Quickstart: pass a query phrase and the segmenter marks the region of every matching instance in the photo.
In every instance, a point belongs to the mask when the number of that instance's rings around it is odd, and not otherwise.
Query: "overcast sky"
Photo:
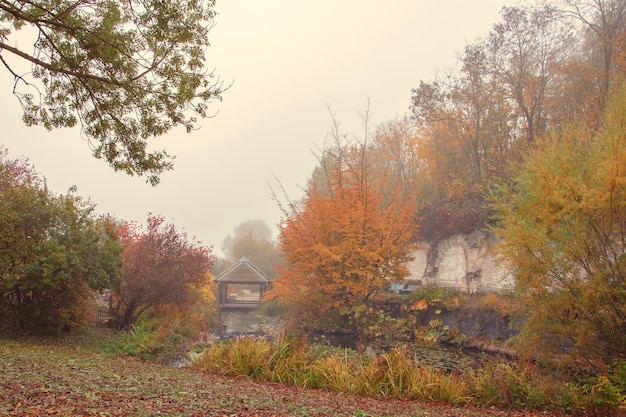
[[[375,125],[408,113],[412,88],[418,86],[420,80],[431,81],[437,71],[452,66],[464,46],[487,34],[499,17],[501,6],[515,2],[499,0],[391,0],[384,2],[369,0],[217,0],[216,24],[210,35],[211,46],[206,55],[208,64],[225,83],[234,85],[212,107],[218,113],[214,118],[203,120],[201,129],[190,134],[179,128],[156,140],[157,146],[176,156],[174,170],[163,174],[160,185],[155,188],[145,183],[145,179],[114,172],[104,162],[95,159],[75,128],[50,132],[38,127],[25,127],[21,121],[21,108],[12,93],[12,78],[0,69],[1,141],[12,157],[24,156],[46,177],[50,188],[57,193],[65,193],[70,186],[77,185],[79,195],[96,203],[98,213],[109,213],[120,219],[144,222],[148,213],[163,215],[167,220],[208,246],[214,246],[214,253],[221,257],[221,242],[243,221],[262,218],[274,230],[282,214],[271,197],[270,185],[276,185],[274,175],[281,181],[292,199],[301,198],[301,189],[317,163],[310,150],[323,141],[330,125],[329,107],[347,133],[359,135],[361,128],[359,114],[369,99]]]

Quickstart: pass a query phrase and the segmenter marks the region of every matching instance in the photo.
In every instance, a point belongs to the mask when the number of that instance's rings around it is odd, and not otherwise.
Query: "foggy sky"
[[[321,0],[308,2],[288,0],[218,0],[216,24],[210,34],[211,46],[206,54],[208,65],[231,88],[223,94],[223,102],[214,102],[211,107],[217,113],[214,118],[202,120],[200,130],[187,134],[181,127],[153,141],[153,146],[176,156],[174,170],[162,175],[160,185],[155,188],[145,183],[145,179],[114,172],[103,162],[92,157],[87,143],[82,139],[78,128],[49,132],[40,127],[25,127],[21,121],[21,108],[12,93],[13,82],[8,72],[0,70],[0,86],[2,141],[12,158],[24,156],[46,177],[49,188],[58,193],[65,193],[70,186],[77,185],[79,195],[96,203],[98,213],[109,213],[120,219],[144,222],[148,213],[159,214],[221,255],[220,244],[243,221],[262,218],[274,229],[282,214],[271,197],[269,184],[276,186],[274,175],[281,181],[292,199],[300,198],[302,188],[317,162],[310,151],[325,138],[330,125],[329,107],[336,116],[345,132],[358,136],[361,132],[359,113],[369,100],[375,124],[406,115],[410,104],[411,88],[418,86],[420,80],[431,81],[437,71],[453,65],[465,46],[486,35],[498,18],[501,7],[512,2],[492,0],[468,1],[392,0],[386,3],[370,0]]]

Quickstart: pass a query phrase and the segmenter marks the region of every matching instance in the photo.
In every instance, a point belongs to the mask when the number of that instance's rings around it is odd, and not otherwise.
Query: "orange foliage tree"
[[[408,275],[406,264],[415,246],[410,242],[414,231],[412,199],[399,191],[394,198],[384,197],[379,184],[368,182],[365,166],[357,156],[361,154],[357,148],[352,148],[353,152],[337,152],[341,156],[335,159],[327,173],[325,184],[311,183],[301,204],[290,204],[280,225],[280,244],[287,262],[281,268],[270,295],[286,303],[292,311],[291,317],[297,317],[304,328],[349,328],[362,336],[384,316],[381,309],[377,309],[376,296],[389,287],[391,281],[399,280]]]

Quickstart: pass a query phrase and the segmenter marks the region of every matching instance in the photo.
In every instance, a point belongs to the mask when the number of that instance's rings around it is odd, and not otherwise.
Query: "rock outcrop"
[[[513,287],[513,279],[509,269],[505,264],[499,262],[495,254],[490,249],[497,240],[494,236],[482,231],[477,231],[467,235],[456,235],[435,243],[427,242],[420,242],[421,248],[414,252],[414,260],[408,266],[411,272],[407,280],[421,283],[423,285],[433,285],[453,288],[469,293],[495,291],[503,291]]]

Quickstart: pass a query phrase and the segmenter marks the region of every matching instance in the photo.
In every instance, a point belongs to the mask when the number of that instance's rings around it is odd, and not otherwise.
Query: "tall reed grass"
[[[290,338],[283,338],[274,343],[261,339],[240,339],[215,343],[199,353],[191,354],[190,365],[213,373],[231,376],[245,376],[264,381],[273,382],[308,388],[318,388],[368,396],[445,402],[460,405],[468,404],[507,409],[526,409],[546,411],[565,411],[573,414],[588,415],[606,415],[607,410],[613,415],[624,415],[626,404],[623,397],[617,402],[604,401],[601,408],[597,403],[597,398],[588,394],[594,390],[560,382],[550,375],[542,374],[536,366],[531,364],[522,365],[506,363],[493,364],[482,369],[460,373],[452,373],[421,364],[413,354],[405,347],[396,348],[375,357],[365,356],[350,350],[306,345]]]

